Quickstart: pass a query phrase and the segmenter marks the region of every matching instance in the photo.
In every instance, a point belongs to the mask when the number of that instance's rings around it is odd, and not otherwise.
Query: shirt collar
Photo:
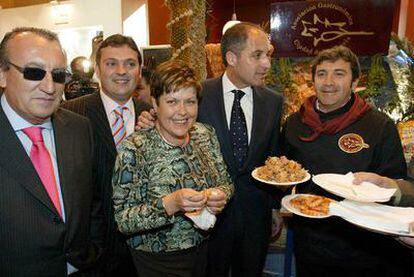
[[[250,86],[243,88],[237,88],[230,80],[227,75],[227,73],[226,71],[223,75],[222,79],[223,89],[224,94],[233,94],[232,91],[235,90],[240,90],[244,92],[248,99],[249,98],[252,96],[252,89]]]
[[[109,114],[115,109],[119,106],[120,106],[119,103],[118,103],[109,97],[104,93],[101,91],[100,90],[100,95],[106,111],[107,113],[108,114]],[[132,111],[134,108],[132,97],[130,97],[130,98],[124,105],[120,105],[123,107],[127,107],[129,112],[133,112]]]
[[[50,117],[43,123],[38,125],[35,125],[27,121],[15,112],[8,102],[6,97],[4,93],[1,97],[1,105],[5,114],[9,121],[14,131],[16,132],[29,127],[34,126],[38,126],[47,129],[52,130],[52,123]]]

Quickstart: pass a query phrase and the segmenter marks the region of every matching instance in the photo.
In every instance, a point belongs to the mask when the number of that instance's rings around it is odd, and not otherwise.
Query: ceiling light
[[[235,0],[233,0],[233,12],[231,20],[227,22],[226,23],[223,27],[222,31],[222,35],[223,34],[230,28],[239,23],[241,23],[241,21],[237,20],[237,18],[235,10]]]

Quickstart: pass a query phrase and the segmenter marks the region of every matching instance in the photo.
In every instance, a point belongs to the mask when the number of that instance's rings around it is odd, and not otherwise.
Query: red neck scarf
[[[370,110],[370,106],[361,98],[356,94],[355,95],[354,102],[350,109],[345,113],[337,117],[327,121],[323,122],[320,119],[318,112],[315,111],[315,103],[317,99],[316,96],[312,96],[306,99],[300,109],[300,114],[302,123],[309,126],[313,132],[309,137],[298,137],[303,141],[309,142],[313,141],[318,138],[322,134],[326,134],[330,135],[335,134],[341,130],[345,128],[357,120],[369,110]]]

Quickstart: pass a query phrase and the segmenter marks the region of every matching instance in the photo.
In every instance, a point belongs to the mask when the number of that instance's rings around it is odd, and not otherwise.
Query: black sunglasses
[[[13,63],[8,61],[7,63],[11,65],[22,74],[24,79],[34,81],[38,81],[43,80],[47,72],[47,71],[44,70],[40,68],[34,67],[21,67]],[[53,69],[51,72],[52,78],[55,83],[64,84],[67,82],[70,77],[70,73],[66,70],[62,69]]]

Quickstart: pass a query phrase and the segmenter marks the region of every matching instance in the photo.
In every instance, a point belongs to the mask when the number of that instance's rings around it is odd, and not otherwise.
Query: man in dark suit
[[[266,157],[278,155],[279,143],[280,121],[282,110],[282,98],[274,92],[264,87],[265,76],[270,68],[270,56],[272,52],[267,34],[257,26],[246,23],[240,23],[226,31],[221,41],[221,48],[226,70],[222,77],[215,79],[207,80],[204,84],[198,119],[213,126],[218,136],[222,152],[235,186],[235,193],[233,198],[220,216],[211,236],[209,247],[209,276],[227,276],[230,268],[233,276],[261,276],[269,241],[271,229],[271,209],[273,204],[270,195],[264,186],[252,179],[251,173],[254,168],[263,165]],[[242,91],[243,95],[240,101],[247,127],[248,146],[244,157],[240,160],[240,153],[235,149],[240,146],[235,142],[240,136],[233,126],[236,90]]]
[[[62,95],[66,78],[66,59],[56,34],[46,30],[34,28],[18,28],[6,34],[0,45],[0,85],[4,90],[1,96],[0,117],[0,191],[0,276],[64,276],[76,272],[74,275],[81,275],[100,255],[103,236],[100,232],[102,228],[102,217],[100,213],[100,205],[92,183],[93,153],[93,136],[89,121],[85,118],[68,111],[58,108]]]
[[[125,137],[134,132],[136,117],[144,110],[149,109],[149,105],[132,97],[140,76],[140,68],[142,61],[140,53],[132,38],[118,34],[109,37],[103,41],[96,53],[96,74],[100,80],[101,88],[100,92],[78,98],[64,103],[63,107],[87,117],[91,121],[95,136],[95,153],[97,162],[96,173],[96,183],[99,188],[103,204],[106,223],[107,227],[104,257],[100,266],[104,276],[136,276],[132,260],[124,238],[115,226],[112,199],[112,173],[117,153],[117,147]],[[120,107],[123,112],[122,121],[124,129],[124,135],[118,136],[122,131],[117,128],[119,121],[115,110]]]
[[[205,81],[203,85],[202,97],[199,108],[198,121],[212,125],[215,129],[219,140],[221,149],[229,171],[235,185],[235,194],[219,218],[209,240],[209,276],[228,276],[230,269],[233,276],[261,276],[267,251],[271,230],[271,209],[273,204],[271,196],[264,185],[257,182],[250,175],[254,168],[263,165],[267,157],[277,155],[279,151],[279,144],[280,122],[282,111],[282,97],[267,88],[263,87],[266,75],[271,66],[270,61],[272,50],[267,34],[258,26],[250,23],[240,23],[227,30],[221,41],[221,50],[226,69],[222,77]],[[151,116],[147,112],[140,116],[139,127],[147,127],[151,125]]]

